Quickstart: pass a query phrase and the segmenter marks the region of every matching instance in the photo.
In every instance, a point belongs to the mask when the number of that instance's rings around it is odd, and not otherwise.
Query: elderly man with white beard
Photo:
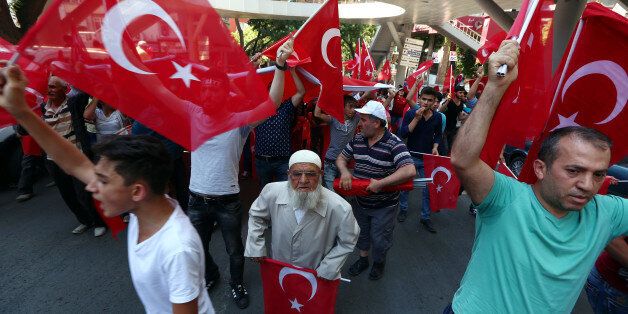
[[[249,212],[248,233],[244,255],[258,260],[267,256],[277,260],[297,266],[316,270],[318,277],[329,280],[340,278],[340,271],[348,256],[354,250],[360,230],[352,212],[350,204],[337,194],[322,187],[321,173],[321,158],[315,153],[308,150],[301,150],[294,153],[289,160],[288,181],[270,183],[265,186],[259,196],[253,203]],[[267,244],[263,233],[272,225],[272,239],[270,256],[267,251]]]

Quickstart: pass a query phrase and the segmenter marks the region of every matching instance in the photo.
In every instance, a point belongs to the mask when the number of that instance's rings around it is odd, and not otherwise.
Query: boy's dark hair
[[[437,97],[437,92],[431,87],[427,86],[421,90],[420,95],[430,95],[435,97],[436,99]]]
[[[610,138],[604,134],[594,129],[578,126],[569,126],[552,131],[546,139],[542,143],[537,157],[549,167],[551,167],[552,163],[558,158],[558,144],[561,139],[568,136],[573,136],[592,144],[596,147],[603,150],[611,149],[612,145],[612,142]]]
[[[124,180],[125,185],[129,185],[140,180],[145,181],[153,194],[160,195],[165,193],[167,184],[173,171],[173,167],[171,158],[163,143],[153,136],[143,135],[124,135],[122,136],[115,136],[108,140],[98,144],[93,147],[93,151],[98,158],[105,157],[109,160],[115,163],[115,170]]]
[[[344,95],[343,98],[345,108],[348,104],[353,104],[353,106],[357,106],[358,102],[353,96],[348,95]]]
[[[444,97],[442,93],[438,92],[434,92],[437,94],[435,94],[436,98],[439,103],[443,100]]]

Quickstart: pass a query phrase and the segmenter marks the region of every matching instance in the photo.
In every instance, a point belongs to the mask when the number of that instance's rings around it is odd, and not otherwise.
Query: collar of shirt
[[[66,99],[55,109],[53,109],[52,104],[49,100],[44,107],[44,110],[47,112],[51,112],[52,114],[56,114],[62,110],[63,108],[67,106],[67,103],[68,99],[66,96]]]

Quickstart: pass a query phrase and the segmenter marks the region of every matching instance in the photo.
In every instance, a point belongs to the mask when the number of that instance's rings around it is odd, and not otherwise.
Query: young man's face
[[[602,184],[606,175],[610,160],[610,149],[605,150],[598,148],[592,144],[571,136],[566,136],[559,141],[557,158],[548,169],[546,164],[539,160],[535,161],[535,171],[539,180],[541,198],[555,210],[564,213],[568,211],[580,211],[598,191]]]
[[[134,190],[137,184],[125,185],[124,178],[117,173],[115,169],[115,162],[109,161],[106,157],[102,157],[96,165],[95,170],[97,178],[86,186],[86,190],[93,193],[94,199],[100,201],[104,216],[109,217],[114,217],[133,209],[136,205],[133,199]]]
[[[344,114],[348,119],[352,119],[355,115],[355,110],[357,103],[358,102],[352,101],[346,101],[344,107]]]
[[[436,104],[436,97],[433,95],[422,94],[419,99],[420,101],[420,105],[425,108],[432,109],[435,102]]]
[[[465,95],[464,91],[459,91],[455,93],[457,99],[462,99],[460,100],[464,99],[465,96],[464,93]]]

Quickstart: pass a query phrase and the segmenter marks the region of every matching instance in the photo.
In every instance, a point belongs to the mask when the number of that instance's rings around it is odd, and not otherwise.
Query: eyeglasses
[[[300,179],[304,174],[307,179],[312,179],[317,177],[318,175],[319,177],[319,172],[311,171],[289,171],[289,174],[292,179]]]

